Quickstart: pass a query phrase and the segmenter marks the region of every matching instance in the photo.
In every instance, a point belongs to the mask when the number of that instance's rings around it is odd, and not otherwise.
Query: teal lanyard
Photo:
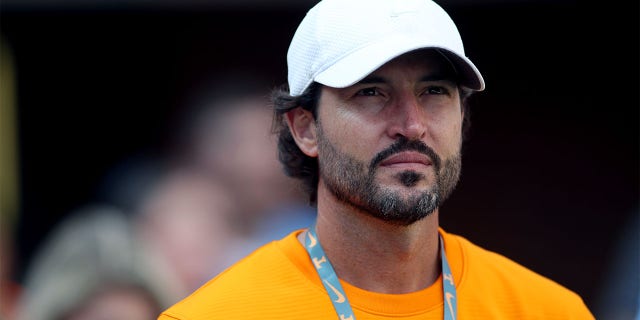
[[[355,316],[352,310],[345,293],[331,264],[328,260],[320,244],[317,240],[317,236],[315,226],[308,228],[307,236],[305,242],[305,247],[320,278],[331,300],[340,320],[355,320]],[[456,289],[454,284],[453,277],[445,253],[442,237],[440,235],[440,244],[443,280],[443,294],[445,302],[444,315],[444,320],[455,320],[457,312]]]

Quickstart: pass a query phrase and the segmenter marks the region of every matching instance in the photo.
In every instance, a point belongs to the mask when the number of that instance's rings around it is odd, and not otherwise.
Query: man
[[[565,288],[499,255],[479,248],[462,237],[447,233],[438,225],[439,207],[456,186],[460,172],[460,155],[466,100],[472,92],[484,90],[484,81],[479,71],[465,55],[460,35],[447,13],[433,2],[424,0],[323,0],[310,10],[296,31],[288,52],[289,92],[276,91],[273,96],[277,123],[283,124],[278,131],[280,158],[288,174],[302,179],[318,212],[316,224],[261,248],[165,312],[159,319],[594,319],[579,296]]]

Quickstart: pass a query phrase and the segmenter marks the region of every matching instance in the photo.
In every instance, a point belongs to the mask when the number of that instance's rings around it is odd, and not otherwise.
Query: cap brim
[[[360,48],[348,54],[314,76],[315,81],[330,87],[341,88],[350,86],[361,80],[386,63],[399,56],[414,50],[431,48],[438,49],[451,61],[460,77],[460,85],[476,91],[482,91],[485,87],[484,79],[476,67],[468,58],[459,55],[450,49],[438,44],[430,43],[426,43],[418,39],[407,37],[395,37],[381,40]]]

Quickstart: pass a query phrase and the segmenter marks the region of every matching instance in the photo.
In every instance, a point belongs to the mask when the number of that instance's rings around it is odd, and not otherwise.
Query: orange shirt
[[[295,237],[302,231],[296,231],[281,240],[265,245],[214,278],[188,297],[173,306],[160,315],[159,320],[254,319],[338,319],[335,310],[305,250]],[[445,242],[445,248],[456,286],[458,303],[458,319],[595,319],[579,296],[556,283],[498,254],[482,249],[462,237],[450,234],[440,230]],[[417,292],[397,295],[368,292],[341,281],[357,320],[376,319],[442,319],[444,310],[441,276],[432,286]]]

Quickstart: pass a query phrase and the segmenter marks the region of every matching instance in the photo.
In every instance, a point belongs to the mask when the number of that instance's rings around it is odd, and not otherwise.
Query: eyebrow
[[[442,80],[456,81],[455,76],[447,73],[435,73],[433,74],[425,75],[419,79],[419,82],[444,81]],[[379,76],[368,76],[363,79],[357,82],[356,84],[365,84],[386,83],[390,82],[386,78]]]

